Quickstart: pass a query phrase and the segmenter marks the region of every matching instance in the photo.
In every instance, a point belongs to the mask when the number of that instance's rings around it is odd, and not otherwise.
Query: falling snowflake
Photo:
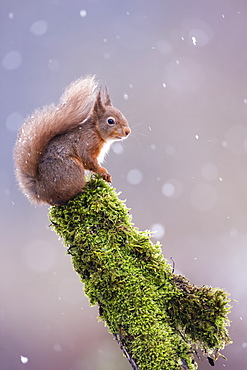
[[[85,9],[83,9],[81,10],[80,11],[80,16],[84,18],[85,16],[86,18],[87,12]]]
[[[29,361],[28,357],[20,355],[20,361],[24,364],[25,364]]]

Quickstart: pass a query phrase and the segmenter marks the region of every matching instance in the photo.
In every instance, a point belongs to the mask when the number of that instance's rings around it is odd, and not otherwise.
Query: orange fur
[[[70,199],[82,191],[85,182],[84,177],[84,168],[96,172],[106,180],[111,182],[111,177],[107,170],[99,165],[98,159],[104,151],[105,147],[115,140],[119,140],[128,136],[130,129],[126,120],[120,111],[113,107],[108,92],[101,89],[93,76],[89,76],[72,82],[65,90],[58,105],[51,105],[35,111],[31,116],[26,119],[19,132],[14,151],[14,157],[17,179],[22,190],[32,203],[64,204]]]

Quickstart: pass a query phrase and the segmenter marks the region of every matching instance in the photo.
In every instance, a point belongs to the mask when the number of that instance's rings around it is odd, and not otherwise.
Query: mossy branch
[[[149,233],[139,231],[132,223],[129,211],[111,186],[99,177],[92,177],[87,183],[83,192],[64,206],[51,207],[49,216],[55,231],[64,241],[72,260],[75,271],[79,274],[90,303],[99,307],[99,317],[107,326],[110,333],[114,336],[134,370],[160,370],[197,369],[197,364],[194,358],[198,347],[207,358],[212,366],[221,351],[230,341],[227,330],[230,299],[224,290],[205,286],[199,287],[193,285],[183,276],[174,274],[161,252],[160,244],[152,244]]]

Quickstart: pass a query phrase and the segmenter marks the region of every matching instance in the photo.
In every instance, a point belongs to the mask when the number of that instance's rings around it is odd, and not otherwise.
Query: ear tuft
[[[105,105],[108,106],[112,106],[112,104],[109,93],[106,87],[105,87],[104,91],[104,95]]]
[[[101,117],[105,112],[106,111],[105,106],[102,102],[102,93],[101,89],[100,89],[97,94],[96,97],[94,105],[93,112],[94,113],[99,117]]]

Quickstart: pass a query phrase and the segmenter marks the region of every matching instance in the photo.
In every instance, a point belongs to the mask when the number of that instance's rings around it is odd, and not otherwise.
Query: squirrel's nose
[[[127,137],[131,132],[130,128],[126,128],[125,131],[125,136]]]

